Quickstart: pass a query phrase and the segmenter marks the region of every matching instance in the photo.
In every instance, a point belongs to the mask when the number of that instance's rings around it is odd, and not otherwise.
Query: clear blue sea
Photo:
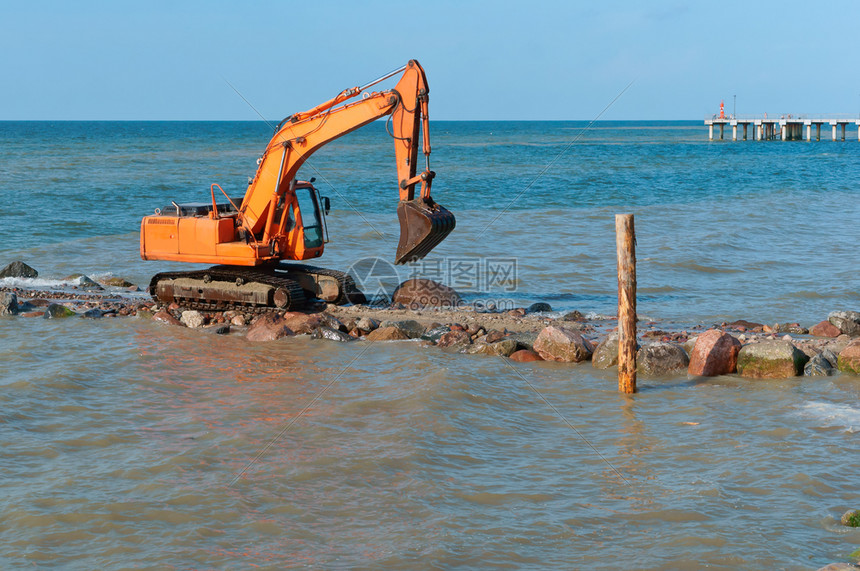
[[[860,378],[846,376],[753,383],[736,378],[644,380],[635,398],[617,395],[615,372],[551,363],[509,365],[484,357],[441,353],[403,341],[371,349],[300,338],[256,346],[235,335],[221,338],[135,319],[64,320],[1,318],[0,328],[0,567],[42,565],[69,568],[449,568],[466,568],[809,569],[849,559],[860,538],[835,520],[857,504]],[[461,286],[467,299],[509,299],[519,305],[548,301],[554,310],[613,315],[616,303],[614,214],[635,213],[640,315],[695,326],[739,319],[813,325],[835,309],[860,310],[860,144],[852,130],[844,142],[710,142],[701,122],[515,122],[431,122],[435,199],[457,215],[458,227],[415,271],[433,272],[450,283],[464,276],[446,271],[456,264],[502,260],[516,266],[515,287]],[[140,218],[171,202],[208,201],[210,184],[217,181],[231,195],[241,195],[272,130],[263,122],[0,122],[0,266],[19,258],[39,270],[43,286],[78,272],[97,277],[112,274],[145,286],[152,274],[186,265],[140,261],[137,243]],[[365,257],[393,260],[398,234],[393,143],[380,122],[333,142],[311,158],[302,173],[333,201],[328,223],[331,238],[320,264],[344,270]],[[231,487],[232,479],[331,382],[330,388],[262,454],[243,479]],[[627,478],[622,481],[595,450]]]

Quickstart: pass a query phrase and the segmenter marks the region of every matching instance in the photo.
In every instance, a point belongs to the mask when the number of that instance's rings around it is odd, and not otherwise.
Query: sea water
[[[41,564],[85,569],[96,567],[480,567],[813,569],[833,561],[845,561],[860,544],[860,533],[837,525],[840,514],[857,503],[860,380],[852,376],[762,382],[726,377],[707,379],[640,379],[640,393],[630,398],[617,394],[615,372],[555,363],[523,364],[421,348],[416,342],[343,344],[299,338],[260,345],[132,318],[52,321],[17,317],[0,319],[0,556],[6,568]],[[433,197],[458,216],[456,231],[418,265],[395,269],[399,278],[425,274],[457,287],[468,301],[549,302],[554,310],[613,315],[616,303],[614,214],[633,213],[636,219],[640,315],[702,327],[733,319],[813,325],[834,309],[859,309],[858,252],[860,145],[855,142],[708,142],[704,125],[688,122],[432,122]],[[0,265],[21,259],[40,271],[41,288],[74,273],[121,276],[143,286],[158,271],[198,266],[140,261],[137,236],[141,217],[172,203],[210,201],[209,185],[217,181],[231,196],[242,195],[272,129],[262,122],[0,122]],[[345,270],[368,258],[392,261],[398,238],[393,142],[381,121],[338,140],[311,157],[301,171],[333,202],[327,221],[330,239],[320,265]]]

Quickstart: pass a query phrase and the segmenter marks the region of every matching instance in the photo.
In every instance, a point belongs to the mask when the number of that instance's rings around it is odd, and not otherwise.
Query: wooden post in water
[[[637,343],[636,334],[636,270],[634,218],[633,214],[615,214],[616,234],[618,287],[618,371],[619,391],[624,393],[631,394],[636,392],[636,347]]]

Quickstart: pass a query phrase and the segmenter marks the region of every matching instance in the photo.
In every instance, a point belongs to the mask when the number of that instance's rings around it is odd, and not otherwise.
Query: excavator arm
[[[428,106],[429,91],[425,74],[419,63],[412,59],[403,67],[364,86],[347,89],[334,98],[307,111],[290,116],[281,123],[265,150],[243,200],[239,215],[242,226],[258,240],[266,244],[280,244],[288,239],[284,226],[276,217],[278,207],[295,188],[291,185],[303,163],[317,150],[326,144],[379,118],[391,115],[392,133],[394,139],[400,201],[397,208],[401,231],[395,262],[403,264],[423,257],[452,231],[455,225],[454,215],[434,202],[429,195],[435,173],[428,168],[430,152]],[[401,72],[402,76],[393,89],[379,92],[367,92],[368,88]],[[420,134],[426,167],[419,174],[417,166]]]

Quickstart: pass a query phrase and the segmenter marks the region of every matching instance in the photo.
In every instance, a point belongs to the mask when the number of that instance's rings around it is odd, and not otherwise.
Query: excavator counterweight
[[[145,259],[218,264],[208,270],[157,274],[151,282],[150,293],[159,300],[205,309],[293,309],[302,306],[307,299],[317,298],[333,303],[360,303],[363,297],[347,274],[333,270],[285,262],[307,260],[321,256],[327,239],[325,219],[329,203],[310,182],[297,179],[298,170],[312,154],[327,143],[387,115],[395,148],[399,200],[397,208],[401,234],[394,261],[399,264],[421,260],[455,228],[455,216],[432,199],[429,192],[435,175],[429,164],[430,149],[428,108],[429,90],[424,70],[416,60],[410,60],[406,65],[362,87],[348,88],[329,101],[283,119],[258,162],[258,168],[241,201],[227,197],[227,203],[217,204],[214,183],[211,189],[211,203],[173,204],[143,219],[141,225],[141,257]],[[367,88],[403,72],[394,89],[370,92]],[[426,169],[419,173],[417,167],[419,147],[425,156]]]

